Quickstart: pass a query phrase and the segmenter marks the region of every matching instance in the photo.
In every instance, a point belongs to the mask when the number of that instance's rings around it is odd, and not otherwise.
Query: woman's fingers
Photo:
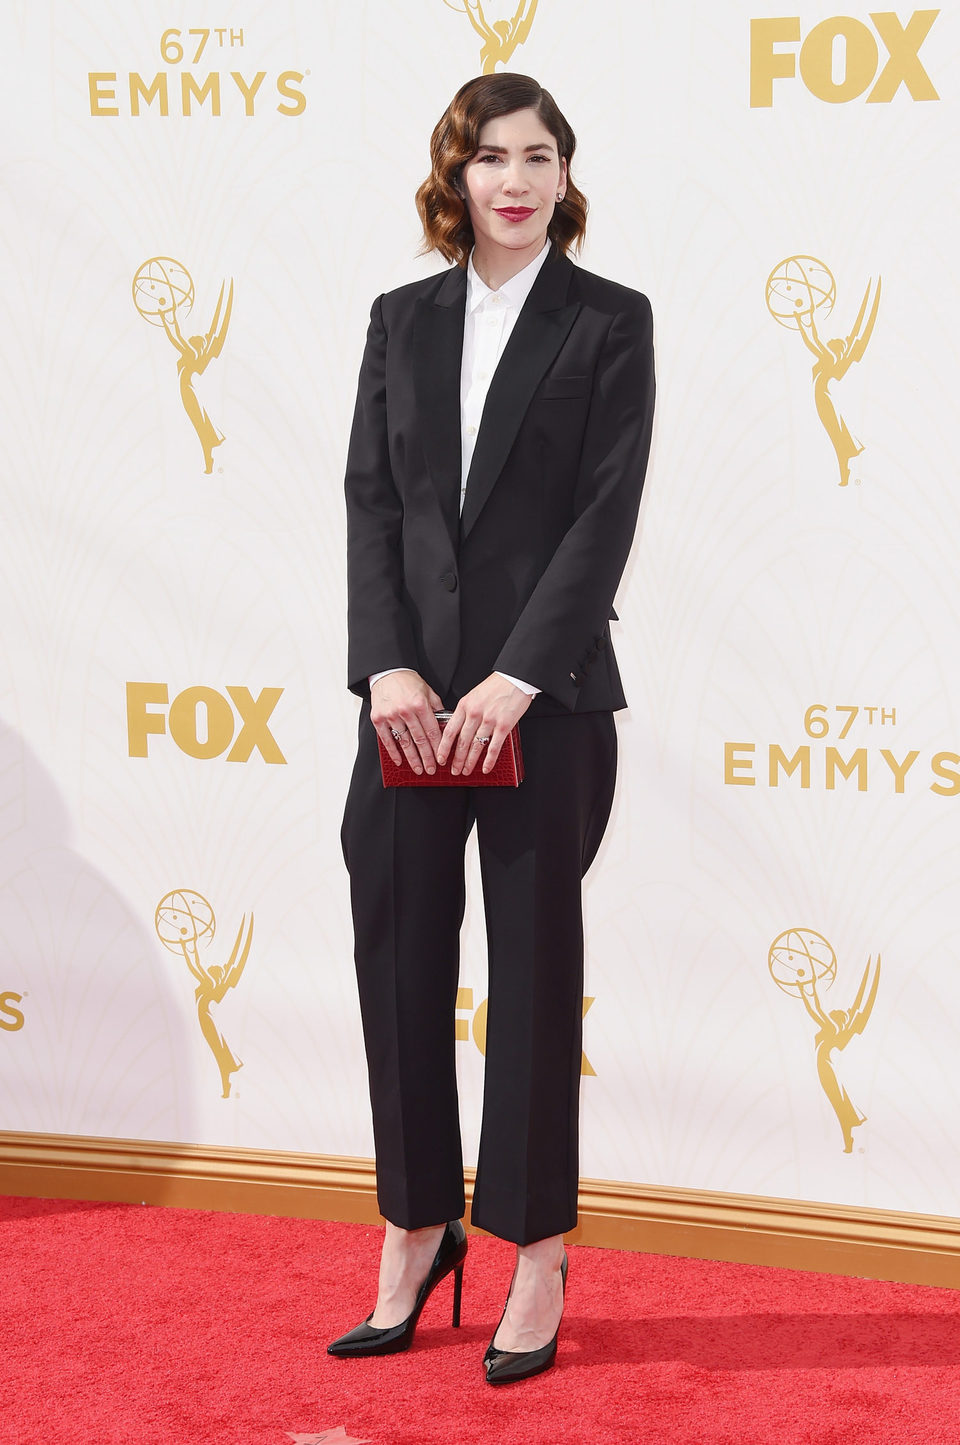
[[[436,751],[441,735],[435,712],[440,700],[437,695],[415,671],[407,670],[389,674],[371,688],[371,719],[391,759],[398,765],[405,759],[417,775],[436,772]]]
[[[412,749],[427,773],[432,775],[436,770],[436,749],[440,743],[441,732],[433,709],[425,699],[419,709],[402,722],[406,723],[408,738]]]
[[[493,674],[464,697],[446,725],[438,757],[441,765],[449,759],[452,774],[467,777],[479,767],[488,774],[496,764],[505,739],[530,706],[532,697],[497,674]]]
[[[491,735],[482,727],[482,714],[467,709],[462,701],[445,725],[438,757],[441,766],[449,761],[451,773],[455,776],[469,774],[482,751],[482,746],[477,739]]]
[[[425,747],[425,737],[421,729],[415,724],[407,727],[402,717],[392,731],[407,761],[418,776],[428,765],[423,752],[428,752],[432,760],[428,770],[433,770],[432,751]]]
[[[468,777],[478,768],[489,774],[496,764],[505,739],[530,705],[532,698],[498,675],[493,675],[463,697],[442,730],[434,714],[442,707],[441,700],[418,674],[410,670],[389,674],[371,689],[371,719],[396,765],[405,759],[418,775],[425,771],[432,776],[438,767],[449,764],[452,775]]]
[[[475,737],[467,755],[466,762],[462,770],[463,776],[468,776],[479,768],[485,772],[490,772],[485,763],[485,758],[490,745],[489,741],[490,735],[481,729]]]
[[[393,763],[399,766],[404,759],[397,742],[393,737],[390,728],[384,725],[377,725],[376,731],[388,755]]]
[[[490,741],[483,749],[482,769],[485,774],[491,773],[496,764],[504,743],[512,729],[504,727],[498,724],[493,730]]]
[[[439,765],[444,766],[448,761],[459,741],[460,732],[465,722],[465,712],[461,703],[446,722],[443,729],[439,746],[436,754]]]
[[[451,768],[451,772],[467,777],[482,760],[485,750],[489,743],[493,727],[488,727],[482,718],[472,726],[469,722],[461,731]]]
[[[432,708],[425,708],[420,711],[405,712],[390,721],[388,729],[391,741],[401,750],[403,756],[418,776],[425,771],[431,775],[437,771],[436,748],[439,744],[441,736],[440,729]]]

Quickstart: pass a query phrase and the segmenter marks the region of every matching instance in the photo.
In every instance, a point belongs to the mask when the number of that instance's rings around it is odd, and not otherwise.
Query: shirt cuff
[[[540,689],[512,676],[498,671],[496,675],[502,677],[520,690],[526,695],[532,697],[539,695]],[[370,675],[367,682],[371,688],[378,681],[396,672],[408,670],[404,668],[392,668]]]
[[[536,697],[542,690],[519,679],[498,671],[496,675],[511,683],[528,696]]]
[[[410,670],[405,668],[393,668],[378,672],[369,676],[368,680],[368,684],[371,688],[378,681],[396,672]]]

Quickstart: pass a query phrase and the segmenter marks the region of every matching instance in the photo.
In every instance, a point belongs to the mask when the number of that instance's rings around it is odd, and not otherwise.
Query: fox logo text
[[[22,1011],[16,1006],[22,1002],[23,994],[12,991],[0,992],[0,1029],[12,1032],[20,1030],[24,1025],[25,1017]]]
[[[750,20],[750,107],[771,107],[774,102],[774,80],[796,79],[797,73],[808,91],[819,100],[831,103],[849,102],[866,93],[867,102],[884,103],[892,101],[902,86],[913,100],[936,100],[940,98],[918,54],[940,11],[936,9],[916,10],[904,24],[894,12],[870,12],[872,27],[862,20],[844,14],[820,21],[802,37],[801,17],[762,18]],[[881,61],[881,45],[887,53]]]
[[[286,760],[270,730],[268,724],[284,689],[264,687],[256,698],[247,687],[226,686],[227,697],[211,687],[191,686],[176,695],[169,704],[169,689],[166,683],[127,682],[126,689],[128,752],[130,757],[147,757],[150,734],[169,735],[179,749],[192,757],[205,760],[221,756],[229,748],[226,760],[230,762],[247,762],[256,748],[266,763],[285,764]]]

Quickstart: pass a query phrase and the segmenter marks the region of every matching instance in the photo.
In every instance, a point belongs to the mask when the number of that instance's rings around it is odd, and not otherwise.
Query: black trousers
[[[526,776],[519,788],[382,788],[375,735],[365,703],[342,835],[351,882],[356,961],[376,1146],[379,1209],[388,1220],[409,1230],[460,1217],[465,1209],[455,1061],[455,1008],[459,967],[459,935],[464,909],[464,848],[472,826],[477,825],[488,949],[488,1008],[482,1124],[472,1223],[502,1238],[522,1244],[573,1229],[577,1223],[578,1129],[583,977],[581,881],[601,842],[612,804],[616,771],[616,735],[612,713],[524,718],[520,724]]]

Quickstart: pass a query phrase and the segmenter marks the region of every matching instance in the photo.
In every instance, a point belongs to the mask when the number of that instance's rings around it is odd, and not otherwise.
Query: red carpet
[[[636,1445],[941,1445],[960,1442],[960,1292],[573,1247],[558,1367],[540,1379],[495,1391],[484,1383],[479,1359],[498,1317],[511,1270],[511,1250],[494,1240],[471,1238],[464,1284],[464,1327],[450,1327],[451,1282],[444,1282],[428,1304],[412,1351],[386,1360],[336,1361],[325,1356],[324,1343],[368,1313],[379,1248],[378,1231],[356,1226],[128,1206],[0,1199],[4,1287],[0,1301],[4,1376],[0,1393],[0,1441],[8,1445],[290,1445],[292,1438],[368,1439],[372,1445]]]

